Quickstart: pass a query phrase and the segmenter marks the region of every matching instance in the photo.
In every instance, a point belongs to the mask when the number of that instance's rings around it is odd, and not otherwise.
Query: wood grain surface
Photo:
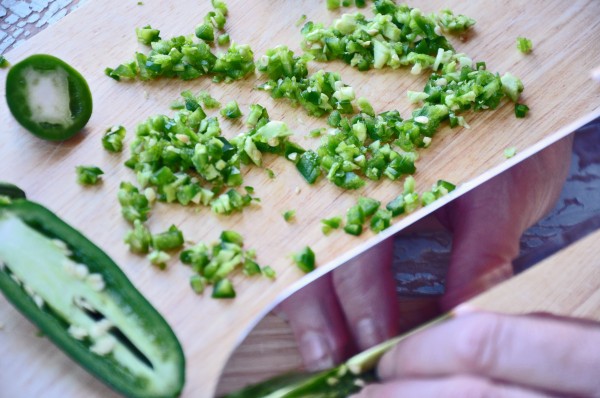
[[[138,48],[133,29],[148,24],[160,28],[163,37],[191,33],[210,8],[209,0],[168,2],[146,0],[141,7],[134,1],[88,1],[76,11],[6,55],[12,63],[34,53],[50,53],[67,61],[87,78],[94,97],[94,113],[83,133],[66,143],[48,143],[29,135],[10,116],[5,101],[0,101],[0,179],[19,184],[32,200],[42,203],[88,236],[118,262],[133,282],[169,321],[183,344],[187,360],[187,380],[184,397],[210,397],[221,370],[243,330],[283,292],[304,276],[290,263],[289,254],[310,244],[322,270],[328,269],[424,216],[430,210],[424,209],[396,223],[393,228],[377,236],[365,232],[359,239],[339,232],[323,238],[318,220],[343,213],[363,194],[386,202],[400,193],[401,182],[382,181],[355,192],[344,192],[324,181],[309,187],[288,161],[267,157],[265,167],[271,168],[278,177],[271,181],[263,169],[244,169],[245,184],[254,186],[263,204],[230,217],[215,217],[209,210],[157,205],[148,224],[155,233],[175,223],[190,241],[214,241],[223,229],[233,229],[245,235],[247,247],[256,248],[259,263],[272,266],[278,273],[276,281],[234,279],[239,297],[232,301],[218,301],[194,295],[187,285],[191,270],[174,262],[164,273],[150,266],[146,259],[131,255],[121,241],[129,225],[120,217],[116,194],[120,181],[134,181],[132,173],[122,165],[128,154],[112,155],[103,150],[99,140],[106,128],[118,123],[127,126],[130,138],[136,124],[157,113],[170,113],[169,104],[184,90],[207,90],[223,103],[235,98],[243,110],[256,101],[267,107],[272,119],[285,121],[296,133],[294,140],[306,147],[317,147],[318,140],[306,138],[312,128],[325,126],[325,120],[312,118],[285,102],[276,102],[253,88],[262,81],[260,76],[231,84],[213,84],[208,78],[189,82],[166,80],[147,83],[118,83],[104,75],[103,69],[129,60]],[[465,115],[472,129],[442,129],[418,160],[417,190],[424,191],[441,178],[460,184],[462,192],[491,170],[507,167],[600,114],[600,88],[590,83],[590,71],[599,63],[600,45],[600,1],[557,1],[463,2],[454,0],[443,5],[477,19],[475,31],[466,41],[452,40],[456,48],[479,60],[485,60],[490,70],[521,76],[526,88],[523,99],[532,110],[527,119],[515,119],[512,104],[505,104],[496,111]],[[0,397],[60,396],[110,397],[112,393],[73,363],[43,338],[36,338],[36,329],[13,310],[2,296],[0,306]],[[284,43],[298,52],[301,38],[295,22],[305,13],[309,20],[328,22],[340,14],[327,12],[323,0],[277,0],[253,1],[229,0],[230,15],[226,27],[235,42],[250,44],[257,57],[273,46]],[[343,80],[354,87],[358,95],[370,98],[377,112],[396,108],[406,117],[412,108],[406,99],[406,90],[421,90],[427,76],[413,76],[405,69],[360,73],[338,62],[310,65],[311,72],[323,68],[342,72]],[[102,185],[85,189],[75,183],[75,165],[94,164],[106,171]],[[534,52],[526,57],[515,49],[516,36],[527,36],[534,42]],[[439,4],[432,0],[411,2],[426,12],[437,11]],[[280,214],[289,209],[297,209],[297,223],[286,224]],[[240,124],[223,122],[225,134],[232,136],[244,129]],[[502,150],[514,145],[521,154],[507,162]],[[0,80],[5,78],[6,70],[0,70]]]

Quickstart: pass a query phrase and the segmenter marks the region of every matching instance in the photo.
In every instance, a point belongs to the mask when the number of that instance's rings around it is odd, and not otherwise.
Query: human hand
[[[440,301],[440,309],[445,312],[513,275],[512,262],[519,254],[519,241],[524,231],[536,223],[552,209],[560,194],[569,170],[574,134],[566,137],[453,201],[436,212],[437,218],[454,234],[450,260],[446,277],[445,292]]]
[[[531,398],[556,396],[600,397],[600,380],[598,373],[600,358],[597,348],[600,344],[600,324],[580,319],[539,315],[515,316],[476,312],[462,315],[410,337],[399,344],[384,356],[379,364],[378,371],[382,383],[368,386],[353,398],[384,397],[507,397]]]
[[[395,290],[395,282],[391,268],[393,241],[389,239],[372,249],[368,250],[333,272],[325,275],[300,290],[281,304],[280,309],[288,318],[306,368],[310,370],[319,370],[330,367],[342,361],[357,350],[363,350],[395,336],[399,332],[398,327],[399,314]]]
[[[569,168],[572,143],[571,135],[452,202],[437,212],[436,216],[453,234],[453,245],[446,281],[446,291],[439,304],[440,308],[445,311],[485,290],[512,275],[512,260],[518,255],[520,238],[525,229],[532,225],[551,209],[559,195]],[[392,337],[398,333],[400,313],[396,297],[394,279],[391,268],[393,241],[389,239],[345,265],[305,287],[283,303],[280,307],[288,317],[306,368],[310,370],[317,370],[333,366],[358,350],[363,350]]]

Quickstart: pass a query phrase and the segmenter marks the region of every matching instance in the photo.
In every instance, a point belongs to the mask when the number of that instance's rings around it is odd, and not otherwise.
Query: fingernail
[[[334,366],[335,362],[327,341],[323,334],[313,331],[309,331],[301,337],[300,342],[301,350],[306,369],[310,371],[314,371],[326,369]]]
[[[480,310],[479,308],[469,303],[463,303],[453,308],[452,313],[456,316],[460,316],[470,314],[477,312],[481,311]]]
[[[370,318],[364,318],[356,323],[356,339],[360,349],[366,349],[376,345],[383,341],[384,337],[380,329],[376,323]]]

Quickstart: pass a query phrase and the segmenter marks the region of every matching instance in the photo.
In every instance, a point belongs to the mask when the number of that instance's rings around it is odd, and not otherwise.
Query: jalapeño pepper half
[[[163,318],[131,283],[115,263],[100,249],[78,232],[41,205],[22,199],[4,200],[0,205],[0,289],[11,303],[31,321],[52,341],[79,364],[118,392],[131,397],[174,397],[180,395],[184,382],[184,357],[181,346],[172,330]]]

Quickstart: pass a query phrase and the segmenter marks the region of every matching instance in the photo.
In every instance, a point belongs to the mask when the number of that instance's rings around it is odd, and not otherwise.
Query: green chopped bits
[[[332,230],[341,228],[342,222],[342,218],[340,217],[331,217],[333,218],[326,219],[322,219],[321,221],[323,234],[328,235]]]
[[[296,21],[295,26],[298,27],[302,26],[305,22],[307,18],[308,17],[304,14]]]
[[[6,68],[11,65],[10,64],[9,62],[5,57],[5,56],[0,54],[0,68]]]
[[[243,273],[248,276],[252,276],[261,274],[261,270],[260,265],[250,258],[246,258],[244,262],[243,269]]]
[[[364,97],[360,97],[359,99],[358,97],[357,103],[361,111],[362,112],[370,116],[374,117],[375,113],[373,108],[370,102]]]
[[[222,15],[227,16],[228,14],[228,8],[225,1],[221,0],[211,0],[211,3],[212,5],[215,9],[220,11]]]
[[[116,80],[127,79],[153,80],[161,77],[178,78],[185,80],[191,80],[207,75],[211,76],[215,82],[229,82],[244,78],[255,69],[252,49],[247,45],[239,45],[233,42],[226,52],[216,55],[211,50],[209,43],[213,43],[215,39],[215,30],[222,30],[226,22],[227,8],[222,1],[214,1],[214,10],[206,14],[202,24],[198,25],[193,34],[177,36],[167,39],[159,39],[158,30],[153,29],[149,26],[138,29],[136,33],[140,42],[151,45],[151,50],[146,53],[140,52],[135,53],[132,61],[121,64],[114,68],[108,68],[104,71],[108,76]],[[226,36],[218,37],[220,44],[225,44]]]
[[[228,215],[234,212],[240,211],[245,207],[249,206],[252,202],[258,200],[247,193],[248,194],[243,195],[234,189],[231,189],[226,192],[210,202],[211,209],[214,213]]]
[[[250,104],[250,110],[247,116],[246,121],[246,125],[249,127],[254,128],[258,126],[262,125],[267,122],[269,118],[267,110],[259,104]]]
[[[435,194],[433,192],[427,191],[421,195],[421,202],[423,206],[426,206],[432,203],[436,200]]]
[[[208,264],[210,260],[211,252],[206,244],[202,243],[202,242],[188,249],[184,250],[180,253],[180,261],[185,264],[190,265],[194,271],[199,274],[203,274],[203,270]]]
[[[328,10],[335,10],[340,8],[341,6],[341,0],[326,0],[326,6]]]
[[[119,81],[122,79],[128,80],[135,79],[137,75],[138,71],[137,66],[135,62],[131,62],[129,63],[122,64],[114,68],[105,68],[105,75],[112,78],[117,81]]]
[[[295,218],[296,214],[296,210],[287,210],[289,211],[285,211],[282,215],[285,221],[289,223],[293,221]]]
[[[349,234],[354,236],[358,236],[362,234],[363,229],[363,225],[361,224],[346,224],[344,227],[344,231]]]
[[[135,172],[140,187],[153,189],[156,200],[169,203],[177,202],[184,206],[191,205],[210,206],[216,214],[229,214],[241,210],[259,199],[235,190],[234,187],[243,186],[243,167],[252,163],[261,166],[263,152],[284,156],[293,150],[298,153],[305,151],[299,146],[289,142],[288,137],[293,134],[285,123],[269,120],[268,114],[265,108],[257,104],[251,105],[247,121],[250,130],[229,139],[225,138],[217,118],[207,116],[202,107],[202,102],[213,105],[218,104],[206,91],[195,95],[188,91],[183,91],[181,107],[172,117],[161,115],[151,117],[137,126],[135,136],[130,145],[131,155],[125,164]],[[233,108],[228,104],[228,111]]]
[[[212,298],[219,299],[231,299],[236,297],[236,293],[232,283],[229,279],[221,279],[214,284],[212,295]]]
[[[229,44],[230,42],[230,36],[228,33],[224,33],[224,34],[219,35],[217,39],[217,42],[219,46],[223,46]]]
[[[205,108],[210,109],[215,109],[220,108],[221,105],[220,102],[215,99],[206,91],[201,91],[197,96],[198,100],[203,104]]]
[[[425,15],[417,9],[412,9],[405,5],[397,5],[389,1],[379,1],[375,3],[373,18],[368,18],[359,13],[345,14],[327,27],[319,23],[307,22],[302,29],[303,37],[302,48],[320,61],[340,59],[360,70],[367,70],[373,67],[380,68],[387,66],[394,68],[409,64],[418,64],[429,68],[429,57],[434,57],[438,47],[448,51],[452,48],[447,39],[438,33],[436,17]],[[408,59],[408,54],[422,54],[426,56]]]
[[[442,9],[436,17],[436,21],[439,26],[444,30],[453,34],[459,34],[463,33],[473,26],[476,22],[475,20],[462,14],[456,15],[449,9]]]
[[[199,24],[195,29],[195,35],[200,39],[206,42],[213,42],[215,38],[214,33],[214,28],[212,23],[202,23],[204,24]]]
[[[311,130],[309,133],[309,137],[313,138],[317,138],[323,135],[323,133],[325,130],[325,128],[318,128]]]
[[[214,76],[213,80],[217,82],[223,81],[228,82],[244,78],[255,70],[254,55],[252,49],[247,45],[239,45],[236,43],[232,43],[226,53],[221,54],[218,56],[212,69]]]
[[[99,167],[95,166],[77,166],[76,169],[77,178],[77,182],[82,185],[94,185],[100,182],[101,178],[100,176],[104,174],[104,173]]]
[[[204,291],[207,283],[206,279],[199,275],[194,274],[190,278],[190,286],[195,293],[198,294],[202,294]]]
[[[141,254],[147,254],[152,244],[152,235],[149,229],[144,225],[142,221],[136,219],[133,223],[134,227],[132,230],[128,231],[124,239],[125,243],[129,246],[129,250],[134,253]]]
[[[296,168],[308,183],[311,184],[315,183],[321,172],[320,169],[320,159],[317,153],[311,150],[310,150],[303,153],[300,158],[296,164]]]
[[[357,236],[361,234],[363,230],[363,225],[365,221],[365,217],[363,209],[360,205],[356,205],[351,207],[347,210],[346,217],[346,224],[344,228],[345,232],[352,235]]]
[[[272,267],[268,266],[264,266],[261,270],[262,274],[266,277],[270,279],[275,279],[276,277],[276,272]]]
[[[391,211],[393,217],[397,217],[405,212],[405,207],[404,194],[401,194],[386,205],[386,209],[390,211]]]
[[[516,103],[515,106],[515,116],[518,118],[525,118],[530,110],[528,106],[524,104]]]
[[[147,255],[147,259],[151,262],[150,263],[162,270],[166,269],[167,267],[167,263],[171,258],[171,256],[167,253],[159,250],[155,250],[150,252],[151,253]]]
[[[515,146],[507,148],[504,151],[504,157],[507,159],[509,159],[513,157],[517,154],[517,150]]]
[[[149,25],[140,28],[136,28],[136,35],[139,42],[145,45],[149,45],[153,42],[160,40],[160,32],[158,29],[154,29]]]
[[[300,251],[294,254],[293,254],[292,258],[294,262],[303,272],[308,273],[315,269],[315,254],[309,246],[306,246]]]
[[[393,215],[392,211],[385,209],[378,209],[371,219],[370,226],[371,230],[376,233],[380,232],[386,229],[390,226]]]
[[[221,233],[219,241],[209,245],[201,242],[185,250],[180,253],[180,259],[183,263],[191,266],[196,275],[196,279],[200,278],[203,286],[214,285],[213,292],[220,291],[225,286],[229,292],[229,286],[233,289],[230,278],[235,273],[237,269],[241,269],[242,273],[247,276],[265,275],[270,278],[274,277],[274,271],[269,271],[270,267],[261,269],[260,265],[256,261],[256,254],[253,249],[243,250],[243,237],[237,231],[227,230]],[[221,287],[223,280],[229,280]]]
[[[419,103],[424,101],[430,96],[426,93],[424,92],[420,92],[410,91],[411,90],[407,91],[407,96],[410,102],[416,104],[414,103]]]
[[[243,246],[243,239],[242,235],[237,232],[230,230],[226,230],[221,233],[220,238],[222,242],[232,243],[241,247]]]
[[[520,95],[524,88],[522,82],[518,78],[511,74],[507,72],[501,77],[502,88],[505,93],[513,102],[517,102]]]
[[[182,233],[175,225],[171,225],[169,229],[166,231],[152,236],[152,247],[158,251],[168,251],[180,249],[184,243],[184,238]]]
[[[524,37],[517,37],[517,41],[516,44],[517,48],[520,52],[524,54],[528,54],[532,52],[533,48],[533,45],[531,40]]]
[[[370,217],[376,213],[381,203],[377,200],[365,197],[360,197],[358,200],[358,206],[359,206],[364,217],[366,218]]]
[[[272,169],[266,168],[265,171],[270,179],[274,179],[276,178],[276,174],[275,173]]]
[[[139,192],[138,188],[132,184],[127,182],[121,182],[118,194],[118,199],[122,209],[121,209],[123,217],[128,221],[132,223],[136,220],[142,221],[142,222],[147,220],[150,209],[149,201],[144,194]]]
[[[238,105],[237,101],[233,100],[231,101],[225,105],[225,107],[221,109],[221,115],[229,119],[236,119],[241,117],[242,113]]]
[[[405,179],[404,184],[404,193],[405,195],[409,194],[414,193],[416,184],[414,177],[410,176],[409,176]]]
[[[106,131],[102,138],[102,144],[105,149],[110,152],[121,152],[123,148],[123,141],[126,134],[126,130],[123,126],[117,125],[106,130]]]

